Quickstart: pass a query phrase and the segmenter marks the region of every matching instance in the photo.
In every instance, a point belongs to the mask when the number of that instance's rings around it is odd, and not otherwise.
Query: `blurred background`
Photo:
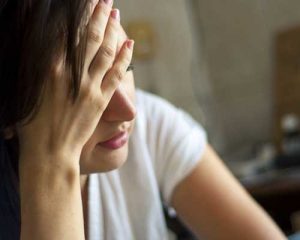
[[[133,0],[115,0],[115,6],[121,9],[121,21],[129,36],[136,40],[134,61],[135,69],[135,78],[137,87],[164,97],[177,106],[187,111],[204,126],[208,133],[209,140],[228,166],[257,201],[264,207],[287,234],[300,230],[300,85],[300,0],[292,0],[153,0],[149,1]]]

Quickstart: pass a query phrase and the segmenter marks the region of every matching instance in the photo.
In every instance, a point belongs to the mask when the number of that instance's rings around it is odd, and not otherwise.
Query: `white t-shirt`
[[[88,184],[88,240],[161,240],[168,239],[168,233],[162,208],[162,198],[165,203],[169,203],[175,186],[190,173],[200,159],[206,144],[206,135],[202,127],[188,115],[157,96],[137,90],[137,115],[135,127],[129,142],[129,155],[125,164],[119,169],[106,173],[90,174]]]

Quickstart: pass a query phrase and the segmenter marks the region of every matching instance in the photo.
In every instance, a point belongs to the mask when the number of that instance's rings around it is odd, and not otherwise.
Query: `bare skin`
[[[230,240],[234,239],[253,240],[285,240],[286,238],[273,221],[264,211],[249,195],[227,169],[213,149],[208,145],[199,163],[195,168],[190,175],[185,178],[175,189],[172,199],[172,203],[179,215],[193,231],[198,236],[205,239],[218,240]]]
[[[82,149],[93,133],[112,96],[123,79],[132,56],[133,41],[127,40],[123,42],[121,50],[117,53],[118,32],[120,27],[118,11],[112,10],[112,6],[101,1],[94,8],[93,14],[88,25],[89,35],[81,88],[77,101],[73,105],[67,94],[67,76],[61,60],[50,67],[48,76],[50,80],[46,88],[39,111],[33,120],[25,126],[20,124],[16,127],[20,142],[20,163],[19,167],[20,175],[21,211],[21,239],[25,240],[46,239],[64,239],[81,240],[85,239],[84,232],[83,214],[80,181],[80,158]]]
[[[64,75],[63,66],[58,63],[54,65],[48,76],[51,80],[40,111],[34,120],[27,126],[18,126],[17,130],[21,140],[21,162],[20,166],[21,188],[21,207],[22,227],[21,239],[25,240],[30,239],[63,239],[82,240],[86,238],[87,230],[87,192],[88,174],[95,172],[103,172],[118,168],[126,160],[128,144],[119,150],[109,152],[95,146],[109,137],[113,133],[120,130],[132,131],[135,116],[134,101],[134,86],[132,73],[125,73],[132,56],[132,49],[116,18],[111,16],[112,6],[101,1],[95,9],[88,25],[90,32],[83,85],[79,99],[73,106],[66,97],[66,81],[59,81],[68,77]],[[224,166],[211,148],[208,146],[195,170],[177,186],[172,197],[172,204],[177,210],[179,215],[197,235],[212,239],[239,239],[276,240],[286,239],[274,223],[260,207],[247,194]]]

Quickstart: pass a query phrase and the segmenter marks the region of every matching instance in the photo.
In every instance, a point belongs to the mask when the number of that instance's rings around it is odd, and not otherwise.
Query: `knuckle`
[[[103,6],[101,9],[102,12],[107,19],[109,17],[111,13],[111,9],[105,5],[106,6],[101,5]]]
[[[111,30],[112,31],[118,33],[120,29],[119,28],[118,22],[115,20],[113,21],[109,21],[109,27]]]
[[[95,94],[91,94],[89,100],[89,104],[90,104],[95,107],[97,111],[102,109],[102,102],[99,97],[99,96]]]
[[[81,91],[81,95],[83,99],[92,99],[93,97],[94,92],[93,94],[93,92],[94,90],[91,85],[92,84],[84,84],[83,86],[82,84],[80,91]]]
[[[121,81],[124,77],[125,74],[124,73],[121,69],[117,68],[116,70],[115,68],[114,74],[115,78],[117,81]]]
[[[114,51],[113,47],[106,45],[102,45],[99,50],[102,55],[108,58],[114,58],[115,54],[115,49]]]
[[[130,64],[132,60],[132,55],[131,53],[127,51],[128,52],[125,52],[123,53],[121,58],[120,60],[121,64],[127,65],[126,66]]]
[[[88,39],[92,41],[97,43],[101,43],[103,40],[103,34],[100,30],[95,28],[96,27],[92,27],[89,31],[88,35]]]
[[[102,14],[107,17],[111,16],[110,15],[111,9],[105,4],[97,4],[94,11],[95,11],[96,18],[97,17],[98,17]]]
[[[124,60],[124,65],[128,66],[130,64],[132,59],[131,56],[127,55],[125,56],[123,62]]]
[[[94,91],[88,91],[84,93],[83,94],[81,99],[83,106],[87,106],[92,109],[96,109],[98,111],[102,109],[103,108],[102,105],[103,105],[101,100],[100,99],[99,94],[98,94]]]
[[[105,111],[107,103],[108,102],[107,99],[101,99],[101,97],[98,101],[98,98],[96,104],[95,102],[98,111],[103,112]]]

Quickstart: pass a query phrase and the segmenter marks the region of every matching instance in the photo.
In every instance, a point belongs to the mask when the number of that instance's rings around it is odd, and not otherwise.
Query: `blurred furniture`
[[[248,191],[254,198],[271,216],[286,234],[292,234],[294,231],[291,221],[291,216],[296,212],[300,211],[300,167],[278,170],[274,170],[261,174],[250,179],[246,179],[242,180],[242,184],[245,186]]]
[[[274,67],[275,78],[274,87],[274,131],[275,141],[278,151],[280,152],[282,151],[281,146],[282,146],[283,134],[281,130],[281,121],[283,116],[287,114],[293,113],[300,117],[300,26],[280,32],[275,38],[275,53],[274,60],[275,58]]]

